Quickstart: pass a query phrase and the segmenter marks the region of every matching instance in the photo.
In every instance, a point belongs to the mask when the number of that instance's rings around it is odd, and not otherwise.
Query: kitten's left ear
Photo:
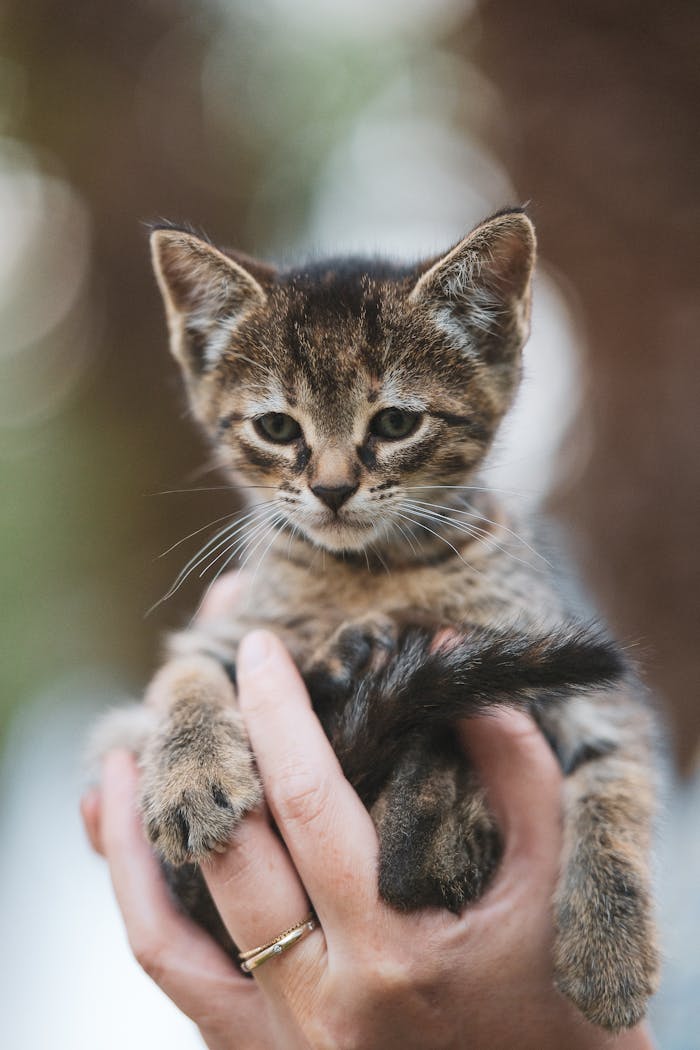
[[[190,378],[196,378],[212,367],[229,344],[236,325],[253,309],[265,305],[267,299],[263,284],[274,273],[273,269],[241,256],[239,263],[200,238],[178,229],[161,228],[150,234],[153,265],[166,310],[172,352]]]
[[[529,332],[530,288],[536,252],[536,241],[532,222],[520,211],[510,211],[497,215],[481,224],[453,249],[438,260],[420,277],[409,296],[410,301],[428,308],[441,328],[461,345],[467,354],[475,355],[487,364],[512,370]]]

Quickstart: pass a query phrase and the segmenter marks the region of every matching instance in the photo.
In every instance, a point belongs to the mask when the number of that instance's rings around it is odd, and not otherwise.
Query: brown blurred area
[[[15,112],[12,133],[33,147],[42,166],[70,182],[87,206],[91,221],[90,274],[85,296],[100,312],[93,367],[60,416],[43,424],[50,432],[40,452],[21,457],[17,474],[32,474],[43,524],[42,534],[28,537],[41,550],[53,545],[54,560],[41,559],[35,574],[21,581],[20,633],[33,630],[34,609],[25,607],[54,594],[54,616],[61,616],[61,601],[68,601],[73,631],[62,620],[45,625],[45,636],[17,642],[18,669],[8,686],[21,692],[31,666],[60,671],[76,663],[106,660],[129,671],[135,688],[156,660],[160,632],[193,606],[195,592],[186,590],[164,615],[144,618],[144,612],[173,580],[173,563],[153,561],[163,548],[225,511],[215,494],[156,496],[159,491],[221,484],[208,472],[195,482],[190,475],[206,463],[206,450],[187,420],[178,374],[168,355],[160,305],[151,272],[145,222],[163,217],[192,221],[229,243],[247,247],[242,220],[258,174],[255,152],[245,147],[234,157],[223,142],[218,152],[205,134],[201,78],[206,51],[218,29],[216,14],[188,11],[188,4],[42,1],[15,5],[5,14],[3,32],[5,50],[25,73],[22,103]],[[230,110],[233,136],[239,106]]]
[[[483,129],[505,162],[521,198],[530,200],[543,256],[562,272],[579,303],[587,383],[582,412],[569,436],[562,481],[551,503],[575,536],[584,573],[620,637],[639,641],[648,681],[667,703],[676,752],[685,767],[697,748],[700,729],[698,638],[700,631],[700,301],[700,149],[697,138],[700,109],[700,6],[692,0],[559,3],[554,0],[484,0],[473,57],[501,91],[503,119],[496,131]]]
[[[51,338],[70,345],[81,316],[93,351],[81,381],[57,414],[3,432],[3,489],[13,493],[0,518],[0,536],[7,545],[7,602],[1,618],[14,659],[3,669],[3,698],[8,710],[54,673],[91,660],[125,668],[135,689],[155,662],[158,634],[193,608],[198,581],[146,621],[143,612],[174,578],[173,561],[154,559],[160,550],[228,510],[227,493],[152,495],[160,490],[219,485],[216,475],[200,472],[208,455],[185,418],[178,376],[166,353],[163,323],[147,256],[144,219],[190,220],[221,242],[263,255],[304,226],[310,179],[326,139],[382,80],[387,58],[372,53],[344,67],[342,55],[298,55],[317,72],[302,85],[293,62],[282,69],[250,14],[223,18],[223,6],[157,1],[121,5],[100,0],[15,1],[2,14],[3,51],[16,95],[4,131],[31,149],[37,168],[70,184],[90,216],[89,276],[71,313]],[[440,46],[478,65],[500,94],[499,117],[473,127],[504,160],[521,200],[530,199],[544,257],[566,278],[584,328],[588,389],[565,453],[565,471],[552,505],[574,534],[586,576],[621,637],[640,640],[648,677],[669,707],[678,756],[687,764],[700,734],[697,702],[698,485],[697,365],[698,161],[697,135],[699,7],[690,3],[628,3],[486,0],[440,40]],[[321,131],[316,107],[331,70],[345,75]],[[52,252],[71,252],[71,229],[47,226]],[[291,128],[287,93],[296,91],[293,102],[309,126]],[[229,47],[224,67],[211,58],[223,34]],[[39,372],[25,369],[19,385],[39,382]],[[229,90],[214,97],[210,85],[218,77]]]

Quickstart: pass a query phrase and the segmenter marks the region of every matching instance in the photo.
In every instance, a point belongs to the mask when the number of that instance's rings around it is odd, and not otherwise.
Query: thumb
[[[486,715],[460,722],[458,726],[459,738],[486,791],[489,804],[505,839],[506,860],[521,855],[531,863],[534,858],[558,865],[562,845],[561,832],[561,802],[562,774],[549,745],[531,718],[519,712],[502,709],[496,709]]]

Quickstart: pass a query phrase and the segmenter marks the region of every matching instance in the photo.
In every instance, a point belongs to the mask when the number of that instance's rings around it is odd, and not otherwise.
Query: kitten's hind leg
[[[563,868],[555,899],[555,973],[558,986],[592,1022],[614,1031],[633,1026],[644,1016],[648,998],[655,991],[658,963],[650,890],[649,855],[654,800],[649,747],[650,717],[644,708],[625,697],[624,686],[615,698],[612,694],[575,698],[563,705],[558,733],[549,722],[543,727],[558,745],[565,772],[565,850]],[[571,727],[589,725],[589,739],[580,736],[576,745]]]
[[[400,909],[412,909],[432,905],[446,907],[457,913],[467,902],[480,897],[501,856],[501,842],[495,822],[485,803],[484,794],[464,757],[457,754],[447,741],[437,749],[426,743],[416,744],[406,752],[370,811],[379,835],[379,891],[384,900]]]

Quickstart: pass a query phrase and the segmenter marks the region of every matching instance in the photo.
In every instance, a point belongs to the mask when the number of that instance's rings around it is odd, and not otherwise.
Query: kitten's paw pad
[[[166,861],[176,866],[189,862],[199,862],[208,854],[225,848],[243,817],[258,805],[262,796],[259,781],[248,758],[235,769],[193,769],[193,763],[183,763],[182,769],[170,768],[165,776],[146,778],[142,795],[141,806],[147,835],[157,850]]]
[[[632,868],[624,864],[612,864],[593,874],[579,874],[580,882],[557,909],[558,934],[555,946],[555,977],[557,986],[581,1011],[588,1020],[613,1032],[632,1027],[644,1018],[649,998],[656,989],[659,965],[648,893]]]

